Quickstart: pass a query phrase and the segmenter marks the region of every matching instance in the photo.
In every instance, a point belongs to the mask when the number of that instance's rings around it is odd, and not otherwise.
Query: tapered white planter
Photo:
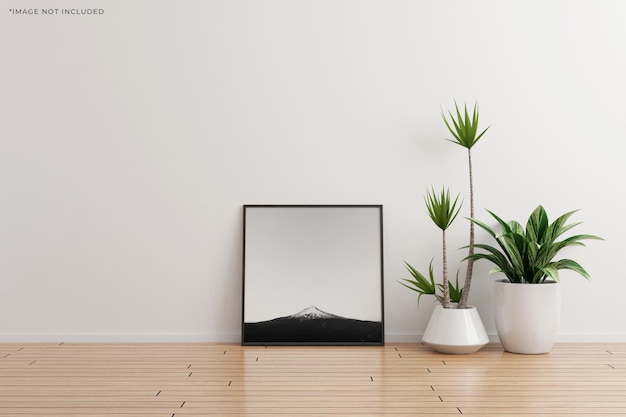
[[[475,307],[469,307],[465,309],[459,309],[455,306],[444,309],[439,303],[434,309],[426,329],[422,338],[422,343],[440,353],[457,354],[467,354],[476,352],[489,342],[486,332],[477,310]]]
[[[524,354],[540,354],[549,352],[552,348],[558,331],[561,305],[560,286],[557,282],[547,282],[539,284],[520,284],[502,280],[495,283],[495,318],[498,335],[505,351]]]

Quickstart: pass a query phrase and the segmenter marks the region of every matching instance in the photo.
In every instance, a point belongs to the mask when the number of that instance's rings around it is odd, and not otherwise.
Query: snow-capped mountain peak
[[[339,317],[321,310],[314,306],[311,306],[291,316],[292,318],[296,318],[302,320],[318,319],[333,318]]]

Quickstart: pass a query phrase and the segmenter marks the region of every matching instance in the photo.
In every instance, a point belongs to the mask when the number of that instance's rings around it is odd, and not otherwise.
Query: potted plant
[[[544,208],[540,205],[531,213],[525,228],[517,221],[506,222],[491,211],[487,210],[500,226],[500,233],[481,221],[471,218],[471,222],[485,230],[497,242],[497,247],[485,244],[473,244],[472,247],[485,251],[469,255],[467,259],[479,260],[484,259],[496,265],[489,273],[500,272],[507,278],[496,282],[495,315],[497,332],[505,350],[514,353],[539,354],[549,352],[553,345],[558,329],[560,318],[560,301],[559,270],[571,270],[589,279],[589,274],[578,262],[568,259],[554,260],[562,249],[572,246],[585,246],[581,241],[591,239],[602,239],[597,236],[586,234],[575,235],[558,240],[564,233],[581,223],[566,223],[575,210],[564,214],[551,223]]]
[[[459,288],[457,273],[456,286],[448,278],[446,231],[457,216],[461,207],[458,194],[453,201],[448,189],[442,188],[441,192],[437,194],[433,188],[425,197],[425,201],[429,216],[442,233],[443,280],[441,284],[435,284],[432,261],[429,268],[429,279],[405,261],[405,265],[413,278],[400,281],[402,285],[419,293],[418,302],[422,295],[434,295],[439,302],[432,314],[422,338],[423,343],[437,351],[444,353],[474,353],[488,343],[488,337],[476,308],[472,307],[460,309],[457,304],[461,301],[463,290]]]
[[[436,306],[421,341],[438,351],[448,353],[473,353],[489,342],[476,308],[467,305],[472,276],[473,260],[469,258],[474,252],[474,224],[470,222],[469,252],[464,287],[459,289],[458,272],[455,286],[449,279],[448,274],[445,232],[457,216],[461,206],[458,202],[458,196],[452,201],[448,191],[444,187],[438,195],[432,188],[425,198],[430,219],[442,230],[442,271],[443,279],[441,284],[435,284],[433,269],[431,260],[428,279],[415,268],[405,261],[405,266],[413,278],[399,281],[406,287],[418,293],[418,302],[422,295],[433,295],[441,303]],[[450,141],[467,149],[468,153],[470,204],[470,218],[474,215],[474,199],[471,149],[490,127],[479,133],[478,128],[479,113],[477,104],[475,104],[471,117],[465,104],[463,115],[455,101],[455,115],[449,111],[450,121],[442,110],[442,117],[447,128],[454,138]]]

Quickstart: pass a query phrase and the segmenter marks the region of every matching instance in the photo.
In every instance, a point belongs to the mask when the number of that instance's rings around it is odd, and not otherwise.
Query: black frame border
[[[385,340],[384,292],[384,259],[383,218],[383,204],[243,204],[243,232],[242,265],[242,295],[241,318],[241,345],[246,346],[352,346],[385,346]],[[245,303],[246,245],[246,216],[248,208],[378,208],[379,212],[379,235],[380,257],[380,281],[381,335],[381,342],[290,342],[246,342],[245,337],[244,323]]]

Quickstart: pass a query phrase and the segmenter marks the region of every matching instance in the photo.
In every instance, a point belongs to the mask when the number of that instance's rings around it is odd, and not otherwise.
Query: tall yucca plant
[[[455,100],[455,114],[448,110],[450,121],[449,121],[442,109],[442,117],[448,129],[453,136],[455,140],[448,140],[467,149],[469,173],[470,211],[470,218],[474,218],[474,201],[473,178],[471,149],[479,140],[483,136],[490,126],[478,133],[479,112],[477,103],[475,103],[471,117],[467,109],[467,104],[464,105],[464,112],[462,114]],[[464,286],[461,299],[459,303],[459,308],[466,308],[472,279],[474,258],[472,256],[474,252],[474,244],[475,238],[474,223],[470,222],[469,252]]]
[[[486,259],[496,265],[489,273],[502,272],[510,282],[534,284],[542,283],[548,278],[559,281],[559,270],[565,269],[572,270],[589,279],[589,274],[581,265],[570,259],[553,260],[562,249],[571,246],[586,246],[580,241],[590,239],[603,239],[597,236],[586,234],[574,235],[559,241],[557,239],[570,229],[581,223],[565,224],[570,216],[577,211],[571,211],[557,218],[554,222],[550,223],[545,209],[540,205],[531,214],[526,224],[526,228],[516,221],[506,222],[491,211],[487,210],[500,226],[501,230],[500,234],[486,224],[475,219],[470,219],[472,223],[477,225],[489,233],[496,241],[498,248],[485,244],[472,244],[473,248],[482,249],[486,253],[475,253],[470,255],[465,259],[472,260]]]
[[[433,188],[426,194],[425,201],[429,216],[436,226],[442,230],[442,244],[443,282],[441,287],[444,296],[440,297],[436,294],[436,286],[434,282],[432,260],[429,269],[429,280],[409,264],[405,262],[407,268],[413,277],[413,279],[403,279],[401,284],[419,293],[418,300],[422,295],[427,294],[435,295],[444,308],[448,308],[451,301],[450,290],[451,290],[448,276],[447,261],[446,231],[456,218],[460,210],[462,204],[458,201],[459,195],[452,201],[449,190],[444,187],[438,194]],[[457,287],[452,286],[452,291],[460,297],[457,278]]]

